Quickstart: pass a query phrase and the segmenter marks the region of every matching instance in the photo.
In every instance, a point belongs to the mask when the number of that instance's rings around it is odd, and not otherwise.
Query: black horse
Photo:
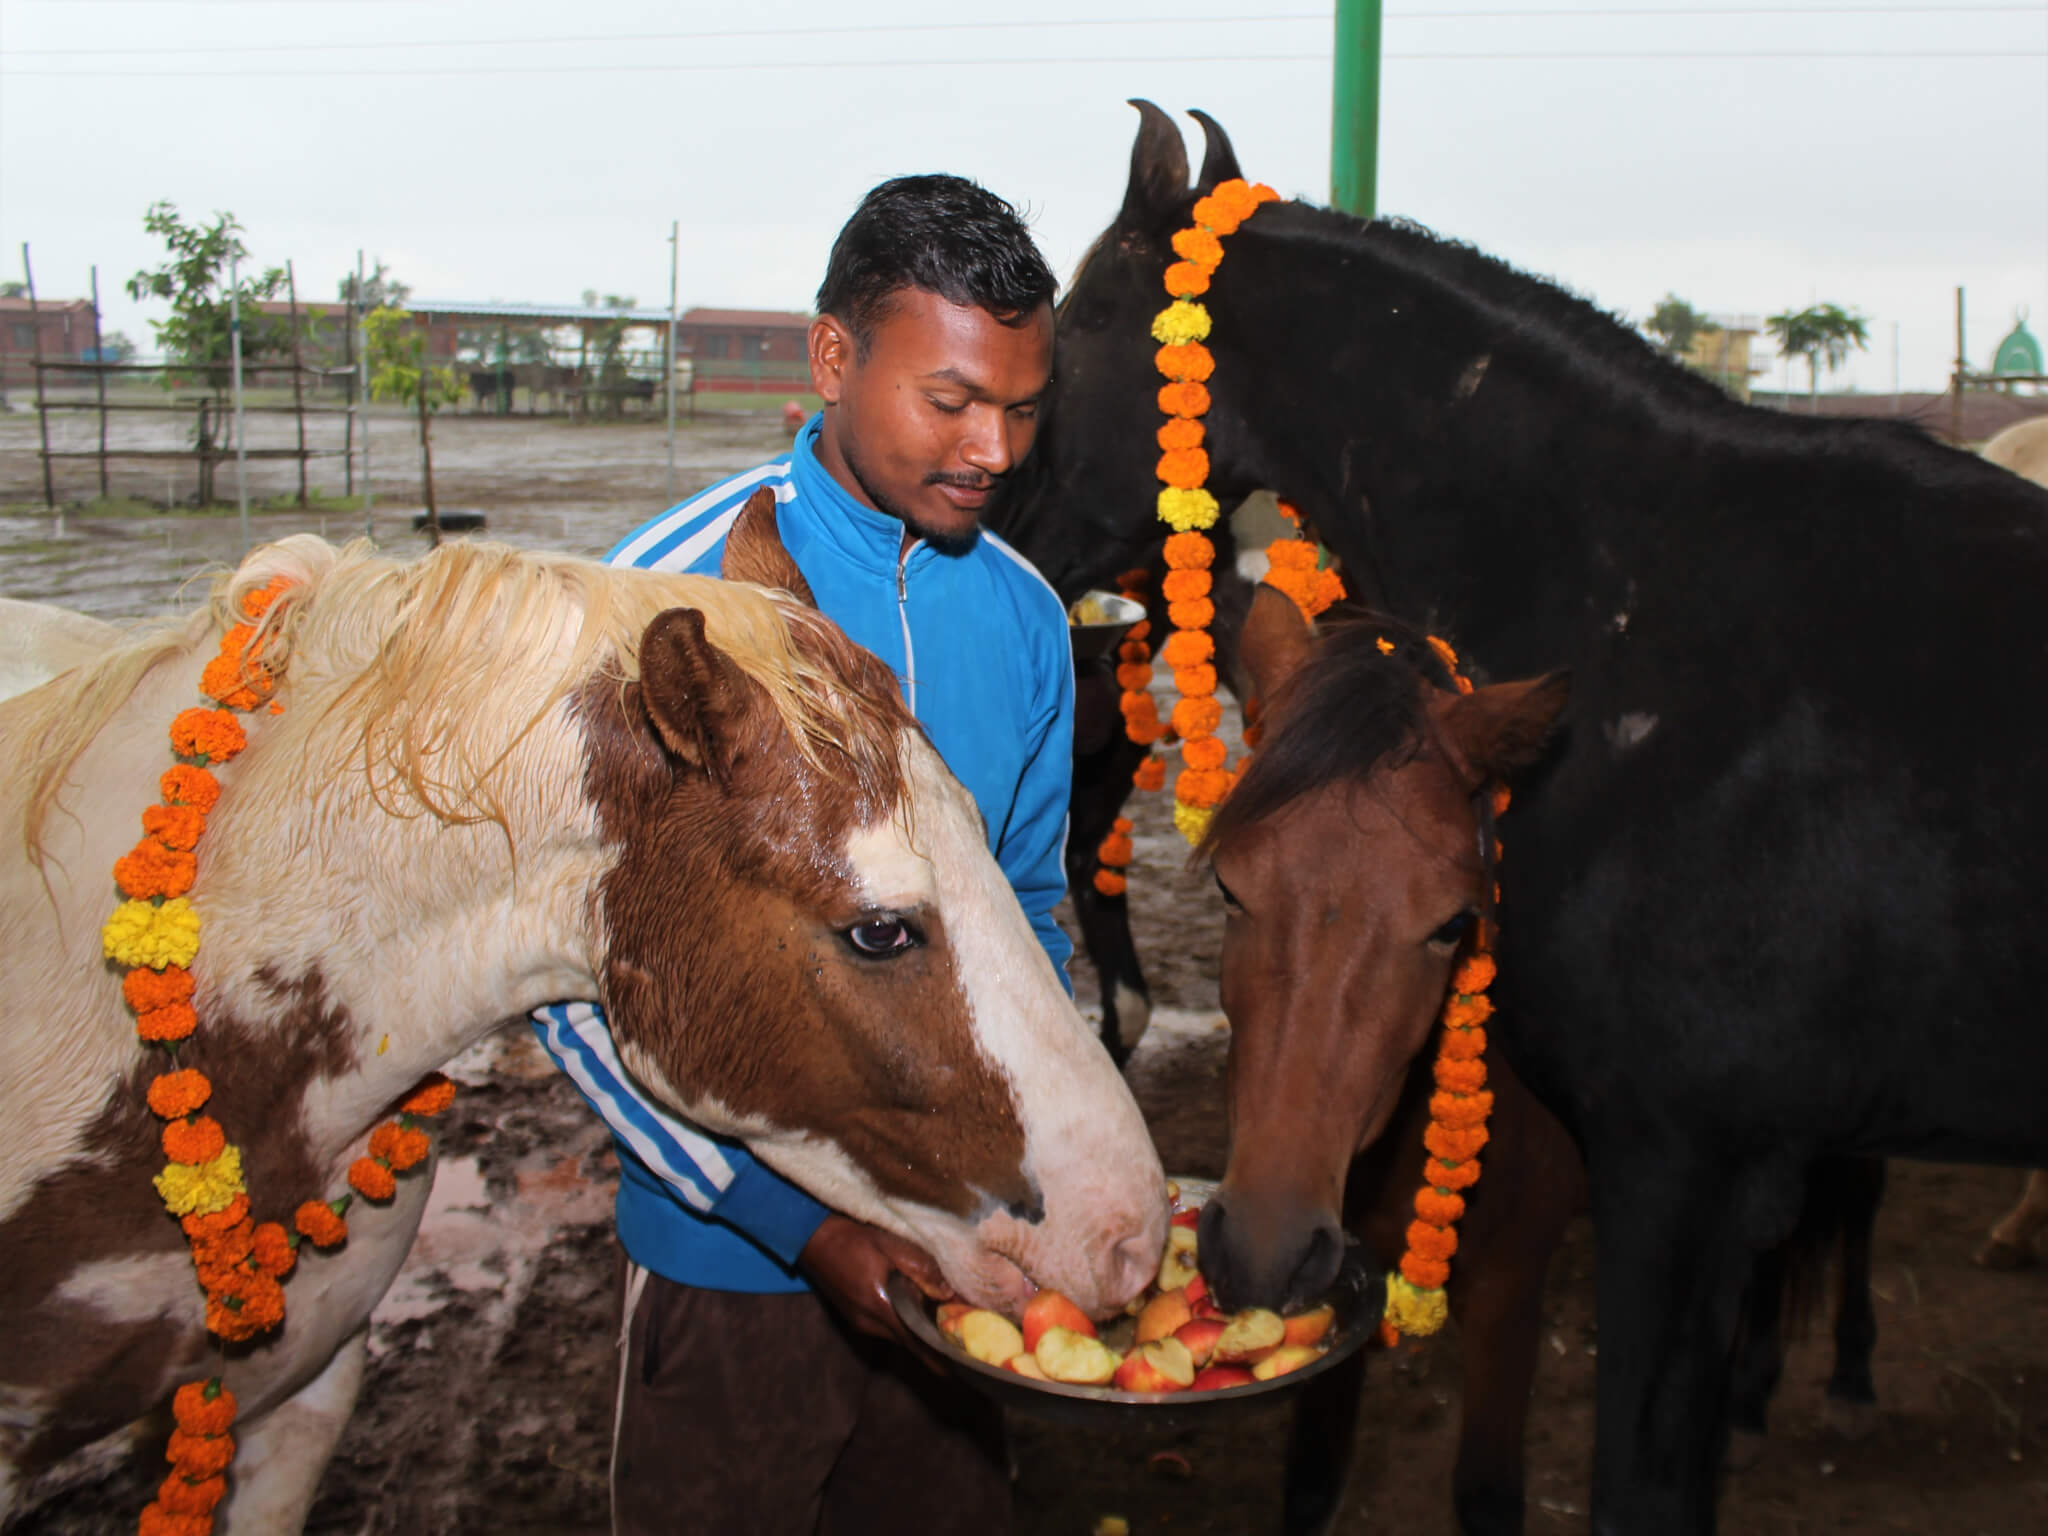
[[[2034,779],[2045,733],[2030,708],[2048,682],[2048,495],[1904,425],[1809,419],[1746,407],[1659,355],[1617,321],[1554,287],[1419,229],[1288,204],[1266,207],[1230,238],[1212,289],[1211,488],[1226,501],[1269,486],[1299,505],[1366,601],[1451,638],[1481,678],[1573,669],[1573,721],[1561,750],[1515,806],[1495,1039],[1583,1152],[1599,1246],[1600,1359],[1593,1523],[1600,1532],[1710,1531],[1739,1309],[1757,1257],[1793,1231],[1818,1157],[1887,1154],[2028,1165],[2048,1159],[2048,1046],[2036,1001],[2048,974],[2048,872],[2033,850],[2048,829]],[[1146,111],[1123,208],[1079,273],[1059,315],[1059,382],[1034,453],[997,514],[1062,591],[1095,584],[1152,554],[1154,390],[1148,319],[1166,302],[1160,276],[1194,199],[1178,134],[1157,109]],[[1197,191],[1238,172],[1226,139],[1211,137]]]

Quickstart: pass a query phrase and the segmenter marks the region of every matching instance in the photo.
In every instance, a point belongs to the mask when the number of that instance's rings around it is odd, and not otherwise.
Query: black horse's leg
[[[1314,1378],[1297,1392],[1286,1460],[1282,1529],[1284,1536],[1322,1536],[1333,1529],[1347,1479],[1370,1349],[1357,1351],[1345,1362]]]
[[[1591,1137],[1587,1151],[1597,1245],[1598,1381],[1592,1527],[1599,1536],[1706,1536],[1715,1529],[1715,1502],[1726,1438],[1727,1388],[1739,1310],[1758,1244],[1776,1243],[1797,1221],[1797,1167],[1716,1165],[1710,1154],[1652,1140],[1638,1124]]]
[[[1781,1378],[1784,1358],[1783,1337],[1783,1308],[1788,1255],[1782,1246],[1758,1255],[1747,1287],[1732,1365],[1728,1417],[1731,1438],[1729,1469],[1745,1470],[1759,1459],[1767,1431],[1768,1406]]]
[[[1130,931],[1127,897],[1105,895],[1094,887],[1094,875],[1100,867],[1097,852],[1132,790],[1132,775],[1148,749],[1131,742],[1124,731],[1116,682],[1107,665],[1077,667],[1075,743],[1066,861],[1069,891],[1086,953],[1097,975],[1102,1011],[1102,1038],[1119,1067],[1127,1060],[1149,1022],[1150,997]]]
[[[1876,1341],[1876,1319],[1871,1294],[1871,1253],[1875,1219],[1885,1190],[1887,1173],[1885,1161],[1875,1158],[1839,1158],[1824,1163],[1842,1209],[1842,1258],[1835,1333],[1835,1366],[1827,1387],[1827,1419],[1838,1434],[1860,1439],[1876,1427],[1877,1414],[1871,1361]]]

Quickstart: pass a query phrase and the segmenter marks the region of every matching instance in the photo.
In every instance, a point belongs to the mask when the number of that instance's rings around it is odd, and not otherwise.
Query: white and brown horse
[[[282,713],[249,716],[250,748],[223,770],[191,897],[206,922],[195,969],[200,1027],[179,1058],[213,1079],[212,1112],[242,1149],[256,1219],[288,1219],[300,1201],[337,1194],[369,1131],[415,1080],[491,1030],[555,999],[603,1003],[625,1060],[661,1100],[709,1131],[742,1137],[764,1161],[841,1210],[922,1243],[968,1299],[1015,1308],[1035,1283],[1060,1287],[1095,1312],[1121,1305],[1150,1277],[1165,1232],[1160,1169],[1137,1108],[1065,994],[986,847],[978,812],[902,705],[894,677],[817,613],[774,533],[772,504],[750,509],[728,547],[727,572],[764,586],[626,570],[481,544],[448,546],[412,565],[300,536],[259,550],[218,586],[211,609],[0,704],[0,1124],[0,1307],[11,1328],[0,1362],[0,1521],[42,1471],[78,1448],[146,1433],[177,1383],[219,1368],[186,1241],[150,1186],[162,1159],[142,1090],[158,1066],[138,1041],[98,933],[116,898],[109,874],[169,762],[166,732],[244,592],[289,578],[269,656],[283,656]],[[224,1375],[242,1403],[225,1531],[296,1532],[362,1377],[367,1319],[410,1246],[430,1181],[413,1178],[387,1207],[354,1206],[344,1247],[301,1254],[282,1330],[228,1352]]]

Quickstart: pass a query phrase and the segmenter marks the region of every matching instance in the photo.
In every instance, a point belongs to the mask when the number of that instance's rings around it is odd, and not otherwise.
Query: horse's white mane
[[[290,710],[276,727],[307,753],[306,772],[320,776],[363,765],[387,802],[401,792],[420,810],[447,820],[499,820],[497,771],[523,738],[570,692],[596,674],[627,684],[638,677],[638,643],[649,621],[664,609],[685,605],[704,613],[707,637],[764,690],[803,752],[846,758],[864,782],[880,784],[895,761],[893,702],[864,699],[831,669],[826,621],[788,595],[705,577],[616,569],[585,559],[477,542],[452,543],[415,562],[395,561],[361,540],[340,551],[311,535],[297,535],[253,551],[237,570],[215,579],[208,606],[20,699],[21,740],[29,743],[23,841],[39,864],[39,832],[72,764],[153,669],[211,645],[240,615],[242,596],[281,578],[292,584],[270,610],[254,642],[314,711]]]

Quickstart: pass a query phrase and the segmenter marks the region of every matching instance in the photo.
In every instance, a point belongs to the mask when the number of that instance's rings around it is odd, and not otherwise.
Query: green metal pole
[[[1380,0],[1336,0],[1331,171],[1331,205],[1365,219],[1376,214],[1377,155],[1382,11]]]

